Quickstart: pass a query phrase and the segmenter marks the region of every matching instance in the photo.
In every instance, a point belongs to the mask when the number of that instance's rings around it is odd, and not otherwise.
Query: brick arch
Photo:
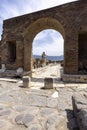
[[[59,21],[55,19],[51,18],[42,18],[37,20],[29,26],[25,32],[24,37],[24,69],[27,71],[31,71],[32,69],[32,46],[33,40],[36,35],[43,30],[48,29],[53,29],[59,32],[60,32],[64,39],[65,39],[65,32],[63,27]]]

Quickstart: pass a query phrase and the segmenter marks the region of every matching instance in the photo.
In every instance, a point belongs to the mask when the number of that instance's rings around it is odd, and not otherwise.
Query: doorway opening
[[[78,49],[79,47],[78,52],[78,61],[79,65],[78,66],[78,70],[80,74],[87,74],[87,33],[81,33],[80,35],[79,33],[79,37],[78,41],[79,39]]]
[[[10,41],[8,42],[8,46],[9,58],[9,62],[14,63],[16,60],[16,42],[14,41]]]

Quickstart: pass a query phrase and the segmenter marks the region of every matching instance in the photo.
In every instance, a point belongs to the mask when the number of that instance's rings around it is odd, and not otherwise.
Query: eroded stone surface
[[[48,108],[41,108],[40,110],[41,116],[46,116],[50,115],[54,113],[57,113],[57,110],[56,109]]]
[[[1,123],[1,129],[6,130],[29,130],[35,129],[40,130],[70,130],[74,129],[78,130],[78,125],[75,118],[72,106],[72,94],[73,96],[76,92],[79,95],[83,93],[87,98],[87,93],[86,95],[87,90],[86,85],[80,84],[61,83],[61,81],[58,81],[57,83],[57,79],[55,85],[54,83],[55,88],[51,90],[47,90],[41,89],[42,87],[42,82],[44,85],[44,82],[40,81],[38,77],[39,77],[40,75],[42,80],[44,75],[45,76],[49,74],[50,75],[58,69],[53,66],[51,67],[53,68],[49,67],[50,69],[51,70],[46,69],[43,73],[39,71],[37,76],[36,74],[37,79],[37,83],[40,87],[37,86],[36,83],[32,81],[34,86],[35,87],[29,88],[24,88],[18,87],[24,83],[19,82],[19,81],[15,83],[16,82],[10,82],[0,81],[1,86],[0,89],[1,93],[0,94],[1,99],[0,100],[0,112],[10,110],[12,111],[7,115],[6,116],[4,112],[2,117],[1,115],[0,117],[0,121],[4,121],[2,122]],[[63,88],[58,86],[62,86],[63,84]],[[83,105],[85,109],[85,105],[83,103]],[[81,106],[82,108],[82,103]],[[7,100],[6,98],[7,96]]]
[[[72,99],[74,112],[77,118],[78,123],[80,128],[80,130],[86,130],[87,128],[87,96],[81,93],[81,94],[76,93],[73,97]]]
[[[54,98],[50,97],[48,98],[47,99],[47,107],[56,108],[58,105],[58,98]]]
[[[42,107],[40,106],[45,107],[46,105],[46,97],[42,96],[34,95],[30,95],[29,97],[29,101],[31,106],[37,106]]]
[[[3,110],[1,111],[0,112],[0,116],[4,116],[9,115],[11,114],[11,110]]]
[[[42,128],[40,124],[32,124],[29,126],[29,130],[42,130]]]
[[[15,119],[15,120],[18,125],[24,125],[25,127],[29,127],[27,125],[31,122],[33,121],[34,117],[34,115],[28,114],[23,115],[25,114],[20,114],[22,115],[18,115]]]

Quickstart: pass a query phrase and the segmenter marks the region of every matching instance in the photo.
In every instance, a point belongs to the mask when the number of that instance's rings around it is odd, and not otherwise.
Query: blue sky
[[[21,15],[28,13],[34,12],[40,10],[52,7],[66,3],[74,1],[77,1],[75,0],[0,0],[0,38],[1,40],[2,28],[3,20],[6,19]],[[36,36],[33,42],[33,53],[35,54],[39,53],[37,54],[42,54],[43,51],[46,51],[47,55],[59,55],[63,54],[63,39],[62,37],[57,31],[53,30],[45,30],[43,31],[36,35]]]

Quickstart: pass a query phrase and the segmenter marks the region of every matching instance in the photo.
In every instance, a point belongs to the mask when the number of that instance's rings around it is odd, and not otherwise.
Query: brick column
[[[24,44],[24,70],[27,71],[31,71],[32,67],[32,42],[28,42],[30,41],[25,39]]]
[[[74,33],[69,34],[68,32],[68,35],[66,37],[64,47],[64,60],[65,58],[64,63],[64,73],[67,74],[77,74],[78,72],[78,42],[77,38],[78,40],[78,35],[77,35]]]

